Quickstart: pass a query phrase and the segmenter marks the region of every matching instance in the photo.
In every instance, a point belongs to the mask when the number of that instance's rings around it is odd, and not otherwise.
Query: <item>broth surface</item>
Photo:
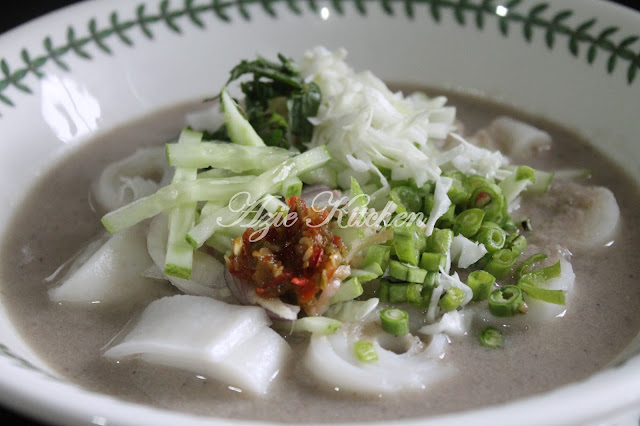
[[[589,376],[606,366],[639,331],[640,321],[637,311],[640,304],[640,264],[634,257],[640,249],[640,228],[633,226],[639,219],[640,195],[634,183],[596,150],[562,128],[478,99],[448,93],[449,104],[456,106],[467,135],[486,125],[497,115],[504,114],[519,118],[548,131],[553,137],[552,149],[528,160],[526,164],[543,169],[589,168],[595,171],[591,183],[608,187],[614,192],[620,207],[624,232],[619,232],[611,245],[596,250],[574,251],[571,260],[576,276],[575,293],[564,317],[506,333],[506,347],[502,350],[489,350],[480,345],[474,336],[453,339],[444,358],[459,368],[459,374],[454,380],[437,385],[423,393],[366,398],[338,390],[331,392],[318,389],[300,365],[294,365],[277,380],[266,397],[255,399],[223,384],[186,372],[150,365],[134,360],[116,363],[101,357],[101,350],[145,305],[118,309],[95,304],[84,307],[73,307],[50,302],[46,291],[53,285],[44,280],[102,230],[98,214],[92,210],[89,200],[89,186],[106,164],[131,153],[138,147],[161,143],[175,137],[181,128],[186,106],[162,112],[129,126],[117,129],[78,150],[42,178],[16,213],[2,246],[0,280],[9,312],[22,335],[37,353],[54,369],[83,387],[127,400],[174,410],[221,417],[288,422],[379,421],[467,410],[543,392]],[[307,339],[298,337],[288,339],[295,350],[305,350]],[[159,284],[159,293],[149,298],[176,293],[169,285]]]

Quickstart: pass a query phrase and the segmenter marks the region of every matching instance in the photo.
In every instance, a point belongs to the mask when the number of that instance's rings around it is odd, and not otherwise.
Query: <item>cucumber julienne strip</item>
[[[194,226],[195,221],[197,202],[185,203],[173,208],[169,214],[169,229],[164,270],[165,274],[185,279],[190,279],[192,270],[193,260],[193,249],[185,240],[185,236],[189,229]],[[189,129],[184,129],[181,133],[178,143],[182,146],[197,146],[201,145],[203,134]],[[175,172],[172,183],[176,183],[196,180],[198,169],[197,167],[178,167]]]
[[[224,142],[205,142],[198,144],[191,144],[171,143],[166,145],[168,164],[175,167],[204,168],[211,167],[225,169],[235,172],[242,172],[255,170],[264,171],[281,163],[293,155],[290,151],[276,147],[243,146]]]
[[[265,146],[264,142],[246,119],[242,115],[236,104],[228,93],[226,87],[224,87],[221,92],[221,102],[224,113],[224,121],[230,138],[235,144],[250,146]]]
[[[218,200],[222,203],[227,203],[232,196],[245,188],[256,177],[252,176],[240,176],[221,179],[198,179],[190,181],[175,183],[165,186],[152,195],[141,198],[127,205],[106,214],[101,220],[103,225],[109,233],[113,234],[154,216],[164,211],[185,203],[210,200]]]
[[[303,183],[298,177],[294,176],[289,178],[288,178],[283,182],[282,187],[281,194],[286,200],[292,196],[300,196],[302,191]]]
[[[328,149],[323,145],[300,154],[276,166],[256,177],[249,183],[245,185],[244,190],[248,200],[253,203],[268,194],[277,194],[281,189],[283,182],[289,178],[324,165],[331,159]],[[241,211],[235,212],[227,205],[227,206],[204,218],[193,228],[189,232],[186,237],[187,241],[195,248],[200,248],[219,228],[230,225],[243,214]]]

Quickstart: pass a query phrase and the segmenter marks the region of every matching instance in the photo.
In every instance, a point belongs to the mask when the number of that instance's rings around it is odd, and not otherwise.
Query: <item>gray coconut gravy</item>
[[[553,138],[552,148],[533,157],[514,161],[549,170],[565,168],[589,168],[595,171],[590,183],[608,187],[614,192],[620,207],[624,229],[608,247],[586,250],[574,250],[571,260],[576,276],[575,293],[566,315],[546,323],[516,327],[508,333],[505,348],[490,350],[480,345],[474,336],[452,339],[445,358],[459,369],[459,374],[450,381],[440,383],[423,392],[370,398],[339,391],[320,390],[299,365],[293,363],[272,387],[267,397],[255,398],[201,376],[134,360],[117,362],[101,358],[101,349],[144,308],[145,302],[127,309],[94,305],[74,307],[49,302],[46,278],[102,230],[99,217],[89,205],[89,186],[106,164],[133,152],[136,148],[164,142],[176,135],[182,125],[187,106],[164,111],[112,131],[83,146],[44,175],[17,209],[3,241],[0,274],[6,306],[14,323],[33,350],[55,370],[80,386],[126,400],[183,412],[227,418],[282,422],[317,422],[378,421],[433,415],[472,409],[544,392],[562,385],[583,379],[605,367],[639,331],[640,321],[637,311],[640,304],[640,264],[634,256],[640,249],[640,228],[631,225],[638,222],[640,196],[636,184],[596,149],[562,127],[530,117],[481,99],[448,93],[449,104],[456,105],[467,134],[487,125],[495,116],[506,114],[524,120],[549,132]],[[540,247],[561,243],[563,235],[543,235],[534,225],[535,244]],[[528,211],[534,224],[543,222],[553,211],[532,208]],[[307,342],[303,336],[288,339],[294,351],[303,353]],[[167,285],[146,301],[175,291]],[[562,225],[568,229],[577,225],[568,220]],[[526,199],[523,206],[524,210],[535,199]]]

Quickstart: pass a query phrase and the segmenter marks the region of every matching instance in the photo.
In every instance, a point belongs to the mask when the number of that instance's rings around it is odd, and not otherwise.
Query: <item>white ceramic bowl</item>
[[[17,28],[0,38],[0,197],[5,201],[0,212],[0,225],[5,229],[11,208],[21,200],[25,190],[53,161],[98,134],[164,107],[211,94],[227,78],[227,70],[240,59],[260,54],[270,57],[281,51],[298,58],[305,49],[321,44],[333,49],[346,46],[355,69],[369,68],[384,79],[472,91],[575,128],[595,144],[605,143],[612,157],[639,182],[640,134],[640,15],[600,0],[515,1],[449,0],[300,1],[268,0],[224,1],[101,0],[84,2]],[[3,308],[9,301],[4,299],[0,319],[0,402],[46,421],[64,424],[223,424],[229,421],[192,417],[128,403],[89,392],[50,375],[48,367],[32,353],[13,328]],[[568,424],[637,423],[640,406],[640,356],[628,360],[585,381],[542,395],[487,409],[441,417],[400,422],[404,424],[514,424]]]

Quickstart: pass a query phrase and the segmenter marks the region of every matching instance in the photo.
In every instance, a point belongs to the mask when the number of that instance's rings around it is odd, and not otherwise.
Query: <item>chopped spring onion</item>
[[[435,253],[425,252],[422,253],[419,266],[424,270],[431,272],[439,272],[441,268],[446,269],[447,257],[445,254],[439,253]]]
[[[501,218],[502,219],[505,201],[500,187],[486,180],[476,187],[471,196],[469,201],[470,207],[482,209],[485,213],[485,219],[489,221],[494,221],[500,223]]]
[[[532,183],[535,183],[536,177],[536,171],[530,167],[528,166],[522,165],[517,167],[516,171],[515,176],[516,181],[527,180]]]
[[[557,278],[561,276],[561,267],[559,261],[554,264],[550,266],[543,268],[524,274],[520,277],[520,280],[523,280],[533,285],[538,285],[553,278]]]
[[[480,301],[488,299],[489,296],[492,291],[496,280],[494,276],[487,272],[483,270],[477,270],[470,273],[467,280],[467,285],[472,289],[473,293],[473,301]]]
[[[519,278],[517,286],[531,298],[559,305],[565,305],[565,296],[563,290],[552,290],[539,287],[539,285],[547,281],[561,276],[561,266],[559,261],[550,266],[533,271],[522,273],[526,270],[531,269],[532,262],[520,266],[519,273]],[[539,254],[538,258],[547,257]],[[524,262],[526,263],[530,261],[533,256]]]
[[[395,253],[399,260],[410,265],[417,266],[419,262],[419,256],[426,246],[426,239],[424,233],[413,223],[408,223],[399,224],[393,227],[394,231],[393,240],[393,246]]]
[[[515,234],[509,237],[508,237],[505,245],[512,251],[519,255],[523,253],[527,246],[527,242],[525,237],[520,234]]]
[[[517,285],[528,296],[534,299],[540,300],[545,302],[563,306],[566,304],[565,299],[564,291],[560,290],[552,290],[539,287],[530,283],[525,280],[520,280]]]
[[[374,346],[370,341],[365,340],[361,340],[354,343],[354,349],[356,356],[360,361],[365,362],[372,362],[378,360],[378,356]]]
[[[484,221],[475,237],[475,240],[484,245],[489,253],[493,253],[504,247],[507,237],[507,233],[498,225],[492,222]]]
[[[457,171],[446,175],[453,179],[452,185],[447,194],[452,203],[456,205],[462,206],[466,205],[468,201],[471,194],[470,194],[466,177],[463,173]]]
[[[383,275],[385,273],[379,265],[374,263],[360,269],[352,268],[350,276],[357,278],[361,283],[365,283],[375,279]]]
[[[439,301],[439,305],[442,310],[446,312],[450,312],[456,310],[463,302],[465,298],[465,294],[463,290],[457,287],[450,287],[445,293]]]
[[[443,228],[452,228],[454,224],[455,218],[455,214],[456,206],[452,204],[449,208],[437,221],[436,226]]]
[[[404,335],[409,333],[409,314],[404,310],[397,308],[385,308],[380,313],[380,317],[382,329],[386,332],[393,335],[398,336]]]
[[[527,307],[523,300],[522,290],[519,287],[511,285],[507,285],[490,293],[489,298],[489,311],[495,316],[502,317],[513,316],[519,313],[526,313]]]
[[[519,278],[521,278],[525,275],[531,272],[535,265],[537,263],[547,259],[547,255],[543,253],[537,253],[532,255],[520,264],[515,275]]]
[[[391,189],[389,197],[391,201],[395,202],[398,205],[396,212],[420,212],[422,209],[422,198],[418,190],[407,186],[398,186]]]
[[[371,265],[377,264],[383,271],[386,270],[389,264],[391,247],[387,245],[378,244],[374,244],[368,248],[364,258],[362,266],[365,268]]]
[[[423,304],[424,300],[422,293],[423,292],[423,288],[422,284],[411,283],[407,285],[407,289],[406,294],[407,302],[411,303],[417,306],[421,306]]]
[[[408,301],[407,295],[408,287],[408,283],[388,282],[388,302],[393,304],[398,303],[404,303]]]
[[[492,254],[484,269],[498,279],[504,279],[509,273],[519,255],[518,253],[508,249],[500,249]]]
[[[434,229],[432,234],[428,239],[427,244],[427,248],[429,252],[440,253],[444,254],[448,253],[451,247],[452,242],[454,235],[452,229]]]
[[[488,348],[495,349],[502,347],[504,340],[503,335],[501,331],[494,327],[487,327],[482,330],[479,336],[480,343],[484,346]]]
[[[389,275],[397,280],[416,283],[422,283],[426,277],[427,271],[412,265],[408,265],[400,262],[396,260],[391,260],[389,266]]]
[[[453,228],[454,234],[460,234],[467,238],[469,238],[476,234],[481,227],[485,214],[484,210],[477,208],[472,208],[463,211],[455,217]]]

